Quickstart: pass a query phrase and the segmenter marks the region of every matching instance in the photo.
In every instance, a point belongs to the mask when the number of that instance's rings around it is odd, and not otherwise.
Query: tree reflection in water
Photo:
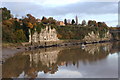
[[[2,68],[3,72],[2,74],[3,78],[7,78],[18,77],[23,73],[23,76],[26,77],[34,78],[37,77],[38,72],[43,71],[46,75],[46,73],[53,74],[58,71],[58,67],[61,66],[65,66],[66,64],[66,67],[70,65],[67,64],[72,64],[78,68],[79,67],[79,62],[83,62],[85,64],[94,62],[99,61],[105,59],[108,55],[116,52],[120,52],[120,48],[119,45],[120,43],[105,43],[103,44],[92,44],[88,45],[83,49],[82,50],[79,46],[67,47],[62,47],[52,48],[42,49],[31,51],[27,51],[23,53],[19,53],[12,57],[6,60],[4,64],[2,65],[3,69]]]

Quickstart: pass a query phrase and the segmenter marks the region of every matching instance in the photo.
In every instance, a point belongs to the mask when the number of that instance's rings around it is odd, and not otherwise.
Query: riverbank
[[[24,46],[20,43],[2,43],[2,61],[0,61],[0,63],[3,63],[5,60],[6,59],[13,56],[17,53],[25,51],[25,46]]]
[[[26,50],[32,50],[42,48],[56,47],[68,46],[79,45],[95,44],[100,43],[112,42],[119,41],[120,41],[120,40],[104,40],[100,41],[86,42],[78,40],[62,40],[60,41],[56,41],[52,42],[54,41],[50,42],[45,42],[39,43],[35,43],[32,45],[28,44],[30,45],[26,45],[29,47],[26,47]]]
[[[92,44],[96,44],[110,42],[120,41],[120,40],[108,40],[104,41],[90,42],[82,42],[79,40],[61,40],[59,41],[55,41],[47,42],[35,43],[32,45],[29,43],[15,43],[17,44],[10,43],[6,43],[8,44],[3,43],[2,50],[2,61],[6,61],[4,60],[6,59],[13,56],[17,53],[18,53],[31,50],[44,48],[57,47],[72,46],[80,45],[85,44],[83,45]]]

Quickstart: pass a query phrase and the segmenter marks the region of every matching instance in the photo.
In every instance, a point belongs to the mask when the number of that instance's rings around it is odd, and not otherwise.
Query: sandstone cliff
[[[35,34],[31,35],[30,30],[29,33],[30,33],[29,38],[29,42],[33,42],[34,43],[39,42],[43,42],[58,41],[59,40],[57,35],[59,34],[56,30],[55,28],[51,28],[51,26],[46,26],[43,30],[42,28],[40,33],[39,34],[36,30],[36,28],[34,33]],[[105,31],[98,31],[100,30],[96,31],[92,31],[92,30],[88,32],[86,32],[86,35],[85,33],[83,39],[79,39],[81,38],[77,39],[84,42],[90,42],[88,43],[95,42],[106,40],[111,40],[112,36],[110,32],[108,31],[110,30],[103,32]],[[82,32],[77,32],[80,33],[82,34]],[[64,33],[62,36],[65,35]],[[71,36],[70,33],[69,35]],[[68,38],[67,40],[69,40]]]
[[[95,42],[105,40],[110,40],[112,37],[109,31],[108,30],[105,34],[104,32],[104,37],[100,38],[100,34],[98,33],[95,34],[93,31],[91,33],[87,33],[89,34],[85,36],[83,40],[83,41],[90,42]]]
[[[57,33],[55,29],[53,28],[52,30],[51,26],[46,26],[43,30],[42,28],[40,33],[39,34],[36,30],[36,28],[34,33],[35,34],[31,35],[30,30],[29,33],[30,33],[29,38],[29,42],[34,42],[47,41],[55,41],[59,40],[57,36]]]

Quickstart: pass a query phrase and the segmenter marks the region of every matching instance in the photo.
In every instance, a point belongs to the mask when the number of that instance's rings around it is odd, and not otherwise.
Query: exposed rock
[[[43,30],[42,28],[40,33],[39,34],[36,30],[36,28],[34,33],[31,37],[30,29],[29,31],[30,35],[29,36],[29,42],[37,43],[38,42],[44,42],[57,41],[59,40],[57,36],[57,33],[55,28],[51,28],[51,26],[46,26]],[[102,41],[107,40],[111,40],[112,37],[110,32],[109,31],[105,33],[103,33],[104,37],[101,38],[99,32],[94,33],[93,30],[90,34],[89,32],[88,35],[87,35],[83,38],[83,42],[84,41],[88,43]]]
[[[88,35],[84,37],[83,41],[90,42],[95,42],[103,40],[110,40],[112,38],[110,33],[109,32],[109,31],[104,34],[106,35],[102,38],[101,39],[99,35],[101,34],[97,33],[96,35],[93,31],[90,33],[88,33]]]
[[[34,42],[47,41],[55,41],[59,40],[57,36],[57,33],[54,27],[52,30],[51,26],[46,26],[46,28],[41,30],[41,32],[39,34],[36,30],[36,28],[34,33],[31,37],[30,29],[29,31],[30,35],[29,36],[29,42]]]

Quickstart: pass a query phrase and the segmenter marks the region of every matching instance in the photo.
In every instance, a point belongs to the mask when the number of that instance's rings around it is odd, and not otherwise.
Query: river
[[[118,56],[120,52],[120,46],[119,48],[120,42],[113,42],[111,43],[92,44],[88,44],[84,47],[82,47],[79,45],[75,46],[59,47],[50,48],[33,50],[31,51],[27,51],[18,53],[11,57],[6,60],[2,65],[2,70],[3,70],[2,74],[3,78],[118,78]]]

